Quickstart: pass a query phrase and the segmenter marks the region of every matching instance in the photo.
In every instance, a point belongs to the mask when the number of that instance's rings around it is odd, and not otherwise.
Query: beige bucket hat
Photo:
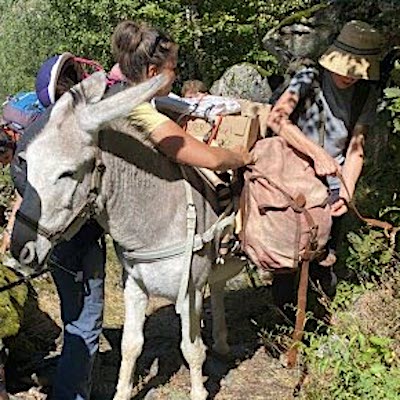
[[[330,71],[338,74],[344,76],[369,80],[379,80],[380,76],[380,57],[383,45],[383,38],[381,34],[367,23],[360,21],[352,21],[345,24],[340,33],[334,42],[320,58],[319,63],[325,68]]]

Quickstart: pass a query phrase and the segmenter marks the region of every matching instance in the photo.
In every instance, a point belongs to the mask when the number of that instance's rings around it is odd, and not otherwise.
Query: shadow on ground
[[[210,399],[214,398],[221,388],[221,380],[228,374],[231,369],[236,368],[245,360],[250,359],[262,345],[262,341],[260,337],[260,327],[267,330],[272,330],[277,322],[277,317],[270,307],[271,297],[268,289],[263,287],[256,289],[244,289],[226,292],[225,302],[227,311],[226,316],[229,334],[228,339],[232,352],[229,359],[224,359],[208,351],[204,371],[206,378],[206,387],[210,394]],[[147,319],[145,326],[145,345],[137,364],[136,379],[137,391],[134,400],[144,399],[151,390],[165,384],[186,365],[180,350],[180,322],[173,305],[168,305],[160,308]],[[104,328],[104,335],[109,344],[111,349],[100,354],[96,367],[93,391],[93,397],[97,400],[107,400],[112,398],[116,385],[121,356],[120,349],[122,330]],[[207,347],[211,350],[212,342],[210,301],[208,297],[205,302],[203,338]]]

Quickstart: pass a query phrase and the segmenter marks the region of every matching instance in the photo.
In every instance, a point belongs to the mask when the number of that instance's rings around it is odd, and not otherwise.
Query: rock
[[[258,67],[248,63],[241,63],[233,66],[227,69],[220,79],[213,84],[210,90],[211,94],[221,96],[240,98],[263,103],[267,102],[272,92],[266,76],[265,71]]]
[[[338,32],[338,28],[342,25],[335,23],[339,18],[339,13],[337,7],[328,7],[320,5],[311,8],[307,10],[296,13],[285,19],[276,27],[270,30],[263,39],[263,45],[266,50],[277,57],[278,61],[286,68],[287,65],[292,58],[306,57],[316,59],[326,48]]]
[[[268,32],[263,39],[263,45],[266,50],[277,57],[279,62],[285,70],[291,58],[310,58],[316,60],[332,42],[344,24],[353,19],[369,22],[383,33],[386,38],[385,52],[399,42],[400,37],[398,29],[399,19],[394,16],[398,7],[397,1],[389,0],[355,0],[351,1],[333,0],[328,4],[319,4],[305,10],[293,14],[283,20],[275,27]]]

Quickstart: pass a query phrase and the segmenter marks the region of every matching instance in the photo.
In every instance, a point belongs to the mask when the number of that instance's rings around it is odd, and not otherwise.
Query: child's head
[[[186,98],[196,97],[200,95],[201,94],[207,93],[207,88],[203,81],[197,80],[188,80],[183,83],[182,89],[181,94],[182,92],[182,97],[188,97]]]

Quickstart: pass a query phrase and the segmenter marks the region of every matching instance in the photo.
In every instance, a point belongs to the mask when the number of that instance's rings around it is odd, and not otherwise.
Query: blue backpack
[[[3,106],[3,112],[2,117],[6,126],[19,134],[23,134],[25,128],[38,118],[44,111],[45,109],[39,100],[35,92],[20,92],[14,95],[8,97]]]

